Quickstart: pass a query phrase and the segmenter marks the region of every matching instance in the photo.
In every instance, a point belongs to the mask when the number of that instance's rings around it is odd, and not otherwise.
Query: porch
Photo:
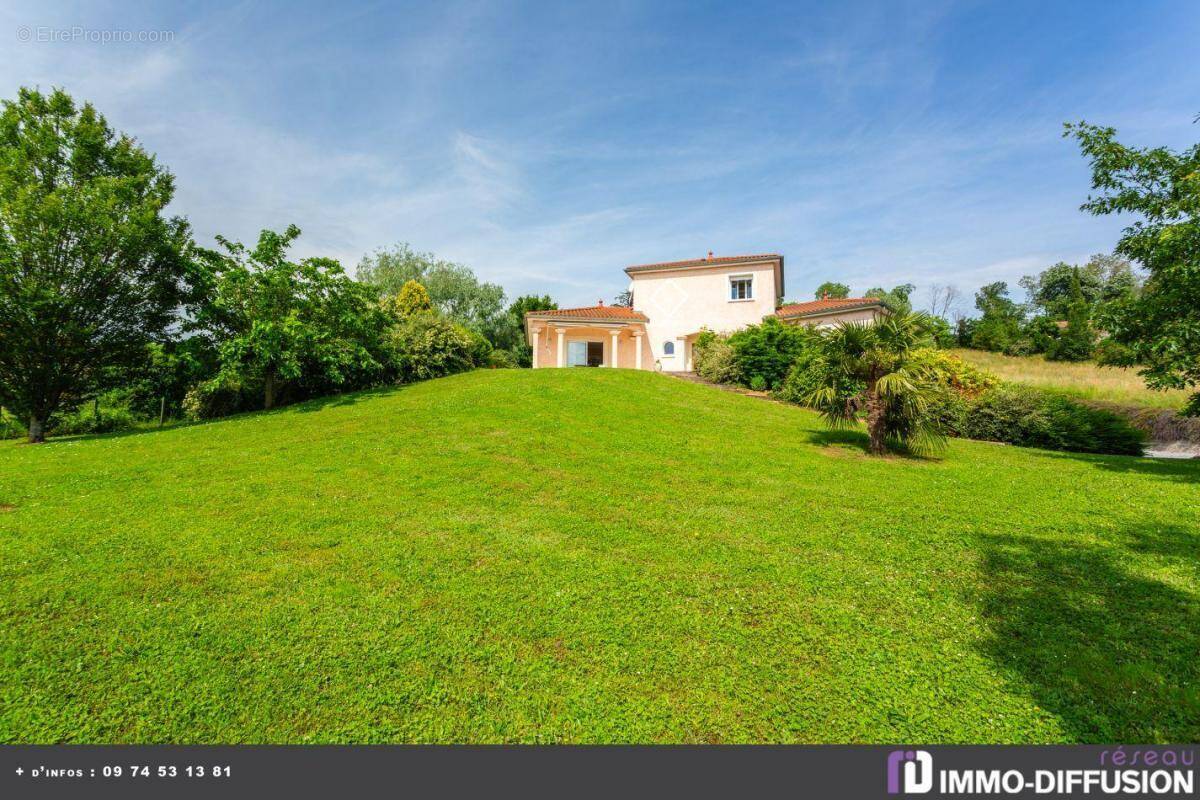
[[[533,368],[586,366],[642,369],[651,368],[653,364],[645,334],[645,317],[632,309],[600,305],[594,307],[529,313],[526,317],[527,340],[532,350],[532,364]]]

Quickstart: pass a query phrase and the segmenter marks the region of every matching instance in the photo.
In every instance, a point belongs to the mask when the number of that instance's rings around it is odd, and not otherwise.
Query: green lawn
[[[1126,405],[1160,409],[1177,410],[1183,406],[1191,392],[1184,390],[1155,391],[1147,388],[1143,379],[1135,369],[1102,367],[1093,362],[1065,362],[1047,361],[1044,356],[1010,356],[998,353],[969,349],[956,349],[951,352],[972,364],[992,372],[1005,381],[1028,384],[1086,400],[1103,401]]]
[[[1198,741],[1200,730],[1200,463],[1070,455],[954,440],[942,460],[870,459],[858,433],[829,434],[811,412],[648,373],[601,370],[479,371],[391,391],[365,393],[203,425],[30,446],[0,443],[0,742],[951,742]]]

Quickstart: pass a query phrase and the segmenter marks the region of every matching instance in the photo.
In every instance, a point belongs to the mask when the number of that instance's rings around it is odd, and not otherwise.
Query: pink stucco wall
[[[686,351],[691,347],[682,340],[705,328],[720,333],[729,333],[762,321],[763,317],[773,313],[778,296],[774,261],[751,262],[632,274],[630,284],[635,308],[649,317],[647,329],[654,358],[660,358],[664,371],[683,371],[689,366]],[[749,300],[730,300],[730,280],[732,276],[747,276],[753,279],[753,298]],[[665,344],[673,341],[676,353],[673,357],[665,355]]]
[[[612,367],[611,327],[572,325],[564,327],[564,358],[569,341],[583,341],[602,342],[604,350],[604,367]],[[533,327],[539,332],[538,351],[535,363],[538,368],[556,367],[558,362],[556,324],[550,323],[546,325]],[[636,367],[636,340],[633,334],[633,326],[618,329],[618,367],[631,369]],[[642,349],[642,369],[653,369],[653,357],[647,339],[644,335],[641,339]]]

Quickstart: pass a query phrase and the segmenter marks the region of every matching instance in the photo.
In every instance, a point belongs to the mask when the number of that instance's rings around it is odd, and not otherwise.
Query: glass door
[[[567,343],[567,366],[588,366],[588,342],[578,341],[571,341]]]

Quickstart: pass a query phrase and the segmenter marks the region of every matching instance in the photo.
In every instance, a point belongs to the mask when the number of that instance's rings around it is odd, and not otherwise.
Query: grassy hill
[[[998,353],[969,349],[957,349],[952,352],[972,364],[992,372],[1005,381],[1028,384],[1086,400],[1108,402],[1128,406],[1170,410],[1178,410],[1183,406],[1190,392],[1183,390],[1154,391],[1146,387],[1144,380],[1135,370],[1099,366],[1093,362],[1048,362],[1044,356],[1010,356]]]
[[[1200,464],[1051,453],[954,440],[943,460],[868,459],[859,433],[829,434],[812,413],[652,374],[620,370],[482,371],[389,391],[364,393],[198,426],[30,446],[0,443],[0,742],[294,742],[1197,741],[1200,731]]]

